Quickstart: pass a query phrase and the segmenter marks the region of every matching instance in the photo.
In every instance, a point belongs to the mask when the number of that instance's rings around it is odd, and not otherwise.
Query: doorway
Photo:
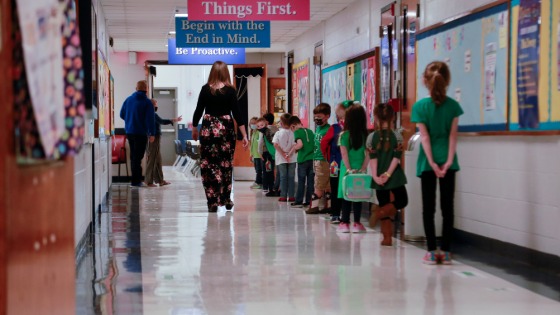
[[[174,89],[167,89],[159,88],[153,90],[153,96],[158,102],[158,110],[157,114],[163,119],[171,119],[177,117],[176,90]],[[161,128],[160,150],[162,158],[162,166],[172,166],[176,157],[174,145],[174,140],[177,139],[176,124],[175,126],[169,125],[162,125]]]

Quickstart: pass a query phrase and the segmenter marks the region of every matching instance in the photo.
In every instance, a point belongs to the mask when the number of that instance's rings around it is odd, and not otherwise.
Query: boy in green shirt
[[[330,104],[322,103],[316,106],[313,111],[316,128],[315,131],[315,142],[313,159],[315,176],[314,181],[314,193],[312,196],[310,207],[306,212],[308,214],[329,213],[330,211],[329,203],[330,199],[330,171],[329,164],[323,155],[320,144],[323,137],[327,132],[330,126],[328,122],[331,112]],[[323,209],[319,209],[319,202],[324,195],[325,201]]]
[[[299,208],[308,206],[311,200],[314,189],[314,177],[315,175],[313,165],[315,142],[314,144],[315,138],[313,131],[303,127],[300,119],[296,116],[292,116],[289,123],[291,128],[294,133],[294,138],[296,143],[293,148],[298,154],[297,160],[298,166],[297,168],[298,184],[295,202],[290,205],[293,207]],[[304,200],[304,190],[305,192],[305,203]]]

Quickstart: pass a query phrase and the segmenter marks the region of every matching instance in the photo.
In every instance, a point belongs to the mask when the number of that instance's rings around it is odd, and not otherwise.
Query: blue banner
[[[519,9],[518,38],[517,71],[517,93],[519,108],[519,124],[520,128],[539,128],[538,88],[539,66],[539,44],[540,27],[539,22],[541,10],[540,0],[520,0]]]
[[[210,65],[219,60],[229,64],[245,64],[245,48],[202,48],[194,47],[186,48],[176,47],[175,39],[169,37],[168,42],[168,63],[171,64],[196,65]]]
[[[189,21],[187,17],[175,17],[175,24],[177,47],[230,47],[253,48],[267,48],[271,46],[270,33],[270,21]]]

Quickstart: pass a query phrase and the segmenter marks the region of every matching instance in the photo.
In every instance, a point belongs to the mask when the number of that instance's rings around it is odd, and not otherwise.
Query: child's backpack
[[[369,202],[373,196],[373,190],[371,187],[372,183],[372,179],[371,175],[366,174],[362,173],[350,173],[345,175],[342,179],[342,186],[343,198],[348,201],[355,202]]]
[[[276,148],[274,146],[268,139],[265,135],[264,140],[265,144],[268,151],[271,155],[273,160],[275,159]]]

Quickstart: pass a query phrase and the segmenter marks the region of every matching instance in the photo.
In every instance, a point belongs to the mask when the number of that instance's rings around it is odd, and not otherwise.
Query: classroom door
[[[174,89],[154,89],[153,95],[158,101],[158,110],[157,114],[163,119],[171,119],[177,117],[176,92]],[[167,166],[172,166],[176,157],[174,145],[174,140],[177,139],[176,124],[173,125],[161,125],[162,133],[160,143],[160,150],[162,158],[162,165]]]

